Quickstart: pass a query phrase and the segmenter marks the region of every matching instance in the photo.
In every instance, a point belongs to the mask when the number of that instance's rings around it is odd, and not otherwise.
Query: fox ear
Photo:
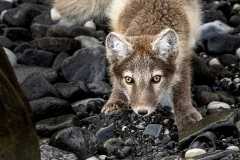
[[[152,46],[152,50],[162,58],[167,58],[168,56],[175,55],[178,53],[178,39],[177,35],[175,31],[171,29],[164,29],[159,35],[157,39],[153,42]]]
[[[128,53],[132,51],[132,45],[126,41],[126,39],[120,35],[114,32],[111,32],[107,37],[106,42],[107,58],[111,61],[118,60],[124,58]]]

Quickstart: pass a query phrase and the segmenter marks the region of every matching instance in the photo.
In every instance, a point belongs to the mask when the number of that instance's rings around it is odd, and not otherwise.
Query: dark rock
[[[41,98],[50,96],[53,97],[61,97],[60,93],[52,86],[42,74],[37,73],[29,76],[23,81],[21,85],[23,90],[25,94],[29,100],[33,100]]]
[[[106,151],[107,155],[109,155],[109,156],[113,154],[118,150],[122,148],[124,146],[124,142],[120,139],[116,138],[113,138],[109,139],[109,140],[105,142],[103,146]]]
[[[53,63],[52,68],[56,70],[60,70],[61,69],[61,65],[64,60],[70,57],[70,55],[65,52],[62,52],[59,54],[58,55],[55,59]]]
[[[26,43],[21,43],[21,44],[14,48],[14,53],[19,53],[17,52],[21,53],[25,53],[23,52],[27,49],[33,49],[33,48],[29,43],[25,42]]]
[[[234,64],[240,60],[237,56],[229,54],[223,54],[225,55],[221,55],[220,58],[220,62],[225,66],[229,66],[233,64]]]
[[[238,13],[237,15],[233,15],[230,19],[229,22],[232,26],[236,27],[240,25],[240,16]]]
[[[7,1],[0,1],[0,13],[5,10],[8,10],[12,8],[12,3]]]
[[[39,99],[31,101],[30,100],[30,104],[34,114],[34,121],[37,122],[38,122],[44,119],[60,116],[66,114],[72,114],[74,113],[71,107],[70,103],[69,103],[66,101],[58,98],[52,97],[47,97]]]
[[[30,34],[27,29],[18,27],[10,27],[8,28],[2,28],[0,31],[0,35],[4,36],[12,40],[12,41],[19,40],[27,41],[31,40]]]
[[[96,126],[97,125],[99,124],[101,119],[100,120],[100,116],[96,115],[98,116],[93,116],[82,119],[79,121],[84,125],[88,125],[92,124]]]
[[[35,124],[36,125],[36,129],[38,136],[43,137],[48,137],[50,138],[56,132],[66,128],[73,127],[80,127],[80,121],[77,117],[77,116],[69,114],[68,114],[60,116],[51,118],[50,118],[40,121]]]
[[[193,54],[191,63],[193,70],[193,76],[194,84],[197,85],[207,85],[211,86],[215,81],[217,76],[224,76],[230,74],[230,72],[226,70],[227,69],[220,65],[216,65],[208,66],[205,60],[199,56]]]
[[[48,30],[48,25],[41,24],[35,23],[33,23],[30,27],[30,29],[31,37],[36,40],[37,39],[44,37],[46,34],[47,28]]]
[[[96,81],[98,82],[89,83],[88,86],[90,90],[92,95],[99,97],[99,96],[108,95],[108,97],[111,93],[112,88],[111,87],[108,83],[100,81]]]
[[[53,52],[55,53],[66,52],[69,54],[71,54],[76,51],[80,49],[81,48],[80,43],[79,41],[69,38],[61,38],[47,37],[43,37],[45,38],[41,38],[34,41],[32,43],[37,49],[42,50]]]
[[[224,111],[214,113],[204,118],[196,123],[192,125],[186,126],[179,132],[179,147],[182,148],[183,148],[189,145],[190,144],[189,142],[193,140],[196,137],[200,135],[206,131],[210,131],[214,132],[218,137],[220,135],[218,134],[234,135],[234,133],[236,134],[237,129],[234,124],[236,123],[237,117],[237,111],[233,109],[228,109],[226,110],[222,110]]]
[[[60,159],[61,157],[61,160],[78,160],[77,156],[75,154],[62,150],[59,149],[55,147],[50,146],[47,144],[42,144],[44,145],[40,145],[41,160],[44,160],[49,159],[50,156],[52,159]]]
[[[27,0],[20,0],[23,1],[27,1],[27,4],[26,2],[24,3],[19,4],[19,6],[17,7],[22,8],[34,8],[40,11],[42,15],[43,14],[50,14],[50,10],[52,6],[50,7],[51,6],[42,5],[40,4],[42,0],[38,0],[38,2],[34,3],[29,3],[29,1]]]
[[[3,47],[10,49],[13,47],[13,42],[8,38],[4,36],[0,36],[0,43],[2,46]],[[2,2],[1,0],[0,3]],[[4,0],[3,2],[5,2]]]
[[[199,86],[195,85],[192,87],[193,91],[191,91],[195,94],[196,93],[204,91],[208,92],[211,91],[210,87],[206,85],[201,85]]]
[[[72,37],[74,37],[83,36],[81,35],[86,36],[95,37],[95,30],[94,30],[90,28],[79,26],[71,26],[68,30],[67,34]]]
[[[27,99],[21,89],[14,74],[13,70],[3,49],[0,46],[0,55],[1,59],[0,68],[0,105],[0,111],[1,109],[0,115],[1,119],[0,128],[0,155],[1,159],[31,159],[40,160],[38,141],[33,122],[32,120],[33,116],[30,106]]]
[[[69,83],[58,83],[53,86],[63,95],[63,98],[70,102],[76,102],[76,101],[84,99],[88,97],[88,94],[86,93],[80,88],[73,84]]]
[[[51,19],[50,14],[42,14],[37,16],[32,20],[32,24],[36,23],[36,24],[51,25],[52,24],[52,20]]]
[[[220,1],[222,2],[220,2],[212,7],[211,9],[214,10],[218,10],[222,11],[224,15],[225,15],[227,19],[229,19],[232,13],[230,12],[232,12],[232,8],[230,4],[231,3]]]
[[[63,61],[61,68],[63,73],[63,75],[68,82],[73,82],[82,81],[86,83],[90,83],[98,81],[103,81],[105,77],[106,72],[107,62],[105,54],[105,48],[101,46],[97,47],[95,47],[82,49],[74,53],[74,55]]]
[[[74,153],[78,156],[79,160],[83,160],[88,157],[89,157],[95,153],[97,152],[98,147],[99,143],[96,137],[91,132],[75,127],[71,127],[66,129],[65,129],[58,132],[59,133],[54,134],[50,140],[49,144],[55,147]]]
[[[189,147],[189,149],[191,149],[196,148],[205,150],[207,152],[211,152],[216,151],[217,138],[215,134],[211,132],[208,131],[196,137],[192,142]]]
[[[206,153],[195,157],[193,157],[193,159],[204,160],[212,160],[216,159],[214,160],[220,159],[222,160],[235,159],[236,156],[237,158],[237,153],[235,151],[231,150],[226,150],[224,151],[220,150],[216,150],[218,151]],[[227,159],[224,159],[225,158]]]
[[[156,138],[159,137],[163,130],[163,126],[159,124],[149,124],[146,128],[143,133],[143,135],[148,135]]]
[[[225,23],[226,24],[227,24],[227,20],[225,16],[222,11],[218,10],[206,10],[208,11],[204,11],[203,22],[204,23],[212,22],[216,20],[219,20]]]
[[[56,71],[56,70],[50,68],[46,68],[33,66],[29,66],[17,65],[18,66],[14,66],[14,71],[19,83],[21,84],[26,78],[32,74],[38,74],[40,73],[45,76],[47,80],[51,83],[54,83],[60,79],[59,75]]]
[[[41,13],[37,8],[28,6],[30,7],[13,8],[13,9],[6,10],[8,11],[4,14],[2,22],[10,27],[20,27],[29,28],[30,25],[32,21],[32,19],[38,15],[42,14]]]
[[[195,101],[197,102],[198,106],[201,106],[206,105],[213,101],[220,101],[221,99],[221,98],[218,94],[210,92],[202,91],[204,92],[199,92],[195,94]]]
[[[97,138],[98,138],[99,142],[104,142],[111,138],[116,138],[118,137],[118,133],[117,135],[116,133],[115,129],[116,131],[114,124],[112,124],[104,128],[100,128],[96,134]]]
[[[231,35],[225,34],[227,35],[220,35],[214,36],[210,38],[209,38],[208,42],[207,47],[210,53],[216,55],[229,53],[230,54],[235,54],[236,50],[240,47],[240,36],[236,35]]]
[[[106,33],[102,30],[98,30],[100,31],[96,31],[96,38],[101,41],[105,42],[106,38]]]
[[[46,32],[45,36],[48,37],[69,37],[67,34],[55,25],[50,25],[52,26],[49,26]]]
[[[19,61],[20,64],[24,64],[29,66],[33,66],[48,67],[48,68],[52,66],[54,60],[57,55],[54,53],[42,50],[30,49],[26,49],[28,50],[25,50],[21,57]]]

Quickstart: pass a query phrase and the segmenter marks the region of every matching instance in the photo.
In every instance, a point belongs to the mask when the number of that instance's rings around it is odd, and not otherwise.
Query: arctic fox
[[[200,24],[201,14],[200,5],[198,0],[86,0],[55,0],[54,6],[65,19],[81,24],[85,21],[92,19],[99,20],[106,16],[110,19],[110,27],[112,31],[107,37],[106,42],[106,52],[108,60],[110,64],[110,73],[112,80],[113,88],[112,93],[108,101],[103,107],[102,112],[107,113],[119,109],[128,109],[130,105],[134,112],[141,116],[145,116],[151,114],[155,110],[160,98],[168,89],[172,89],[172,99],[174,106],[175,118],[177,126],[179,130],[186,126],[202,119],[201,115],[197,111],[192,105],[190,88],[191,80],[191,70],[189,65],[190,55],[196,39],[198,38],[197,31]]]

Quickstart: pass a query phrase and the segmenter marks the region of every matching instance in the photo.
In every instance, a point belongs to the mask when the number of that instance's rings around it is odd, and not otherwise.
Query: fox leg
[[[106,114],[107,113],[111,112],[115,110],[125,110],[130,109],[129,105],[128,104],[128,100],[124,93],[119,89],[117,87],[113,87],[113,88],[112,92],[108,101],[103,107],[101,111],[101,112]]]
[[[191,93],[190,89],[191,81],[191,75],[190,77],[191,70],[189,65],[188,64],[190,63],[183,63],[181,67],[181,75],[180,79],[181,79],[178,83],[173,86],[172,95],[174,106],[175,120],[179,131],[180,130],[190,124],[196,123],[198,121],[202,119],[202,117],[198,111],[192,106]]]

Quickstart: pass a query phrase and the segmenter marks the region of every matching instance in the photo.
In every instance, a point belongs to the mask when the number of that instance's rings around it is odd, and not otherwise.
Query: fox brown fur
[[[60,13],[65,18],[80,24],[87,20],[94,19],[100,19],[105,16],[110,19],[110,27],[113,32],[108,35],[106,42],[107,57],[110,63],[110,72],[112,79],[113,88],[112,93],[108,101],[103,108],[102,112],[107,113],[119,109],[129,109],[129,104],[136,114],[147,116],[155,110],[160,98],[168,89],[172,89],[172,100],[174,105],[175,119],[179,130],[188,125],[200,120],[201,116],[192,105],[190,88],[191,80],[191,70],[189,65],[190,55],[194,46],[195,41],[198,37],[197,30],[200,24],[201,14],[199,0],[103,0],[87,0],[75,0],[74,2],[65,0],[55,0],[54,6]]]

